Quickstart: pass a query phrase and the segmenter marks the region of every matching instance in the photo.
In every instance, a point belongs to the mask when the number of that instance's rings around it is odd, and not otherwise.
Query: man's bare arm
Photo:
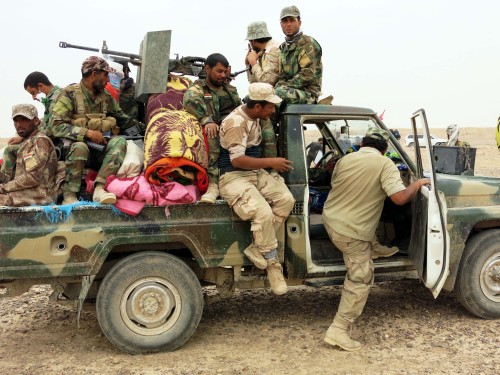
[[[390,196],[391,201],[397,205],[403,205],[411,201],[416,195],[422,186],[430,184],[430,180],[426,178],[418,180],[407,186],[405,190],[400,191]]]

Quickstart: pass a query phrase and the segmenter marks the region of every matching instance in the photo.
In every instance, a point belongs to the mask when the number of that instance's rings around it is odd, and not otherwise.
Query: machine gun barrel
[[[100,52],[100,50],[96,48],[81,46],[71,44],[64,42],[59,42],[59,47],[62,48],[71,48],[85,50],[95,52]]]

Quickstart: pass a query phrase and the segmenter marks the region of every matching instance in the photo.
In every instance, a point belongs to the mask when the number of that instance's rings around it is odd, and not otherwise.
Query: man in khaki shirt
[[[389,134],[382,129],[370,128],[363,139],[359,151],[345,156],[337,162],[332,175],[332,188],[325,203],[323,213],[323,221],[330,238],[334,244],[343,254],[347,272],[337,313],[325,336],[325,341],[349,351],[359,350],[361,346],[360,342],[350,339],[350,329],[356,318],[361,315],[374,279],[374,267],[372,258],[391,256],[399,250],[395,247],[389,248],[380,246],[376,240],[376,229],[380,220],[385,198],[388,196],[396,205],[403,205],[411,201],[423,185],[431,183],[428,179],[419,179],[405,188],[397,168],[391,160],[384,156],[388,147]]]
[[[268,31],[266,23],[262,21],[257,21],[248,25],[247,36],[246,38],[249,42],[249,50],[245,59],[245,65],[250,68],[247,74],[249,83],[262,82],[268,83],[274,87],[279,77],[279,69],[280,43],[272,38]]]
[[[286,219],[293,208],[295,200],[285,184],[283,178],[276,172],[286,172],[292,169],[292,162],[282,157],[262,157],[261,143],[262,137],[261,122],[268,119],[275,111],[275,105],[280,103],[281,99],[275,95],[272,86],[267,83],[252,83],[249,88],[249,100],[245,104],[238,107],[223,120],[220,131],[220,140],[221,150],[219,160],[219,168],[221,176],[219,182],[220,195],[227,201],[237,215],[243,220],[250,220],[253,239],[253,243],[244,250],[244,254],[254,263],[257,268],[266,269],[269,282],[273,293],[279,295],[287,293],[287,286],[277,254],[278,243],[276,232]],[[272,173],[265,170],[272,169]]]

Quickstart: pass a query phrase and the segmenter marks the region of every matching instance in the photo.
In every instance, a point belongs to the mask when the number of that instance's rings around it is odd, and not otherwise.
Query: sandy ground
[[[48,303],[50,287],[38,286],[18,298],[0,299],[0,370],[2,374],[288,374],[500,374],[500,320],[489,321],[476,318],[467,313],[455,299],[453,293],[443,292],[436,301],[427,289],[415,279],[376,284],[372,290],[365,311],[353,329],[353,336],[364,344],[362,351],[350,353],[330,347],[322,341],[324,333],[331,322],[340,298],[340,287],[293,287],[286,295],[279,297],[272,295],[268,290],[240,291],[228,299],[210,299],[205,306],[201,323],[192,338],[181,348],[174,352],[142,356],[131,356],[120,352],[108,342],[101,332],[97,323],[94,304],[87,304],[81,318],[81,328],[77,330],[74,307]],[[476,163],[476,174],[500,176],[498,168],[500,157],[494,138],[494,129],[472,128],[461,130],[461,138],[477,148]],[[444,129],[437,129],[431,133],[442,138],[445,134]],[[403,139],[408,130],[400,129]]]

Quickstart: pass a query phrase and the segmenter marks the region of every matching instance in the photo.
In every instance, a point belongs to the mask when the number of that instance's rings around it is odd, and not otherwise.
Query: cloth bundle
[[[192,82],[187,78],[169,74],[165,93],[155,94],[150,95],[146,107],[146,120],[149,122],[153,116],[164,109],[177,110],[181,110],[183,107],[183,97],[184,93],[188,88]]]
[[[117,201],[115,207],[128,214],[134,216],[138,214],[146,204],[158,206],[167,206],[177,204],[186,204],[193,203],[199,200],[200,194],[199,189],[193,185],[184,186],[176,182],[166,182],[160,185],[156,185],[149,183],[143,174],[130,178],[119,178],[115,176],[109,176],[106,182],[105,189],[117,196]]]
[[[202,194],[206,192],[208,185],[208,179],[206,171],[208,163],[207,149],[201,127],[195,117],[183,110],[175,110],[161,109],[149,121],[145,136],[144,156],[145,168],[145,177],[148,182],[157,185],[167,182],[176,181],[184,185],[195,184]]]

